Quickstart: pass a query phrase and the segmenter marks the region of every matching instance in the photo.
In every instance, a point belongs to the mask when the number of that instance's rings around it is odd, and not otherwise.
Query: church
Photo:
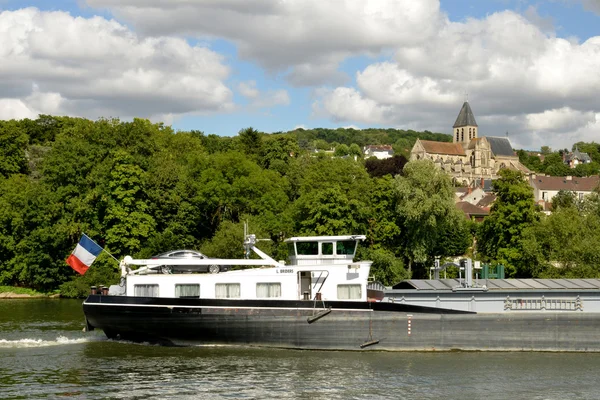
[[[429,159],[433,161],[435,165],[450,175],[455,183],[462,186],[475,186],[485,179],[496,179],[499,170],[505,168],[518,170],[527,175],[532,172],[519,162],[519,158],[513,150],[508,138],[500,137],[478,137],[478,126],[468,101],[465,101],[453,126],[453,143],[422,140],[418,139],[410,152],[410,160]]]

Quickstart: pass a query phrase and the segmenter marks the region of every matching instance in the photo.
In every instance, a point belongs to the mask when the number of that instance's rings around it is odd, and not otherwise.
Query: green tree
[[[360,157],[364,156],[363,155],[362,151],[359,145],[355,143],[352,143],[349,148],[349,154],[353,156]]]
[[[283,135],[279,135],[265,140],[261,152],[261,165],[265,168],[272,169],[277,171],[284,176],[287,172],[289,165],[291,159],[297,156],[300,150],[295,138],[291,136]]]
[[[62,216],[62,207],[56,200],[56,194],[41,182],[33,181],[22,175],[13,175],[10,179],[0,180],[0,284],[31,287],[40,290],[51,290],[68,278],[72,272],[64,262],[68,240],[68,231],[66,226],[56,223]]]
[[[263,144],[263,134],[251,127],[240,130],[238,133],[239,149],[246,154],[253,157],[258,158],[258,157],[262,150]]]
[[[566,190],[560,190],[552,199],[552,208],[554,212],[561,208],[565,208],[576,207],[578,204],[577,196],[574,192]]]
[[[0,121],[0,177],[7,177],[13,174],[22,173],[26,173],[27,169],[27,161],[25,155],[28,142],[28,137],[23,128],[19,125],[17,121],[12,120],[10,121]]]
[[[397,258],[392,251],[381,248],[366,248],[359,246],[359,253],[357,254],[357,258],[373,261],[370,273],[374,280],[388,286],[392,286],[401,281],[411,277],[404,267],[401,259]]]
[[[412,273],[412,266],[415,262],[422,263],[432,259],[435,254],[436,241],[440,232],[446,225],[446,220],[449,214],[453,213],[455,209],[453,188],[450,178],[435,166],[431,160],[416,160],[406,164],[402,174],[395,177],[395,187],[397,195],[397,213],[399,214],[401,234],[401,243],[405,257],[408,261],[408,272]]]
[[[368,232],[368,238],[370,247],[387,249],[398,255],[402,253],[401,246],[399,246],[401,230],[397,211],[398,199],[395,189],[394,181],[391,175],[387,175],[373,180],[373,188],[369,191]]]
[[[288,181],[275,171],[263,169],[245,155],[237,152],[211,154],[205,165],[200,165],[189,177],[190,192],[189,201],[195,209],[199,210],[197,223],[206,227],[214,234],[222,221],[240,222],[241,215],[261,215],[265,225],[269,224],[273,232],[279,232],[286,223],[284,218],[277,217],[288,208],[288,201],[287,192],[289,188]]]
[[[338,157],[342,157],[348,155],[350,152],[350,148],[345,144],[341,144],[337,146],[335,150],[334,155]]]
[[[299,199],[296,206],[297,210],[296,218],[298,226],[298,230],[301,234],[314,235],[333,235],[360,234],[366,232],[366,205],[362,202],[356,199],[350,199],[343,193],[339,187],[330,188],[313,191],[306,194]]]
[[[436,236],[436,240],[433,252],[434,255],[442,258],[447,257],[454,257],[466,254],[473,244],[472,225],[474,222],[467,220],[461,210],[454,208],[448,214],[441,224]]]
[[[583,164],[578,164],[575,168],[571,170],[573,174],[574,175],[580,177],[585,177],[589,176],[596,175],[600,172],[600,164],[596,162],[592,162]]]
[[[581,212],[574,207],[562,207],[525,230],[521,238],[522,243],[523,257],[531,267],[531,276],[539,278],[600,278],[600,258],[597,249],[600,244],[600,218],[596,215],[587,215]]]
[[[552,153],[552,149],[548,146],[541,146],[541,151],[540,149],[541,154],[546,155],[548,155]]]
[[[144,171],[132,162],[132,157],[123,150],[118,150],[114,156],[115,164],[111,172],[111,180],[109,184],[109,192],[107,202],[106,215],[104,221],[106,228],[106,243],[113,253],[120,255],[134,254],[141,250],[143,244],[151,235],[155,228],[155,219],[147,213],[148,207],[143,185],[144,181]]]
[[[504,169],[499,172],[499,179],[493,181],[493,185],[497,198],[492,206],[490,214],[482,223],[478,238],[478,251],[487,258],[504,264],[509,277],[531,277],[530,266],[523,262],[521,242],[521,236],[523,231],[539,220],[539,216],[534,202],[533,191],[520,172]]]
[[[563,161],[562,156],[558,153],[552,153],[545,156],[542,166],[544,172],[549,175],[554,176],[566,176],[572,174],[571,170]]]

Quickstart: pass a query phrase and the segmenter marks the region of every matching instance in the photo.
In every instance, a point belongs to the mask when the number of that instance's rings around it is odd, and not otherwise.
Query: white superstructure
[[[251,234],[246,240],[245,245],[248,250],[253,250],[262,259],[159,259],[137,260],[127,257],[120,263],[127,296],[156,297],[216,298],[250,300],[262,299],[285,300],[344,300],[367,301],[367,285],[371,261],[353,262],[358,242],[366,238],[362,235],[346,236],[295,237],[288,239],[289,264],[284,264],[276,261],[255,247],[256,238]],[[159,273],[165,266],[183,266],[205,265],[243,266],[247,268],[214,274],[204,273],[177,273],[177,269],[167,270],[172,273]],[[133,265],[144,266],[136,270],[129,269]]]

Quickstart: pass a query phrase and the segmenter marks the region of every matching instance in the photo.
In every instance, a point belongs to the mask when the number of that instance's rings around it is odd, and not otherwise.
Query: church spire
[[[465,101],[460,111],[453,128],[470,126],[477,127],[477,123],[476,123],[474,115],[471,109],[468,101]]]
[[[478,137],[477,133],[478,127],[475,118],[468,101],[465,101],[453,126],[453,143],[462,143],[463,148],[467,148],[472,139],[476,139]]]

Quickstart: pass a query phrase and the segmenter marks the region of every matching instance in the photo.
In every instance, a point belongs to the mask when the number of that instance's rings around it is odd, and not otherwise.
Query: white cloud
[[[247,82],[242,82],[238,85],[238,89],[241,95],[249,99],[250,101],[250,108],[258,109],[290,104],[290,98],[288,92],[282,89],[278,90],[271,90],[264,92],[262,92],[258,89],[255,81],[245,81]]]
[[[552,21],[529,6],[522,15],[511,11],[497,12],[483,18],[452,22],[440,11],[439,0],[387,0],[369,1],[343,0],[255,0],[85,0],[90,7],[106,8],[127,25],[97,17],[87,19],[29,9],[0,13],[0,115],[30,115],[47,110],[82,116],[165,116],[172,118],[188,113],[205,113],[233,110],[232,93],[225,83],[231,73],[222,56],[206,47],[192,46],[181,37],[192,37],[212,43],[211,38],[225,39],[235,44],[238,57],[263,67],[276,81],[283,77],[294,86],[316,86],[312,114],[348,124],[368,124],[449,132],[467,92],[482,135],[501,136],[508,131],[514,146],[537,148],[543,144],[556,148],[577,135],[593,138],[599,134],[600,93],[600,35],[584,42],[556,37]],[[287,90],[265,90],[252,81],[243,81],[236,88],[253,110],[291,103]],[[570,0],[600,13],[599,0]],[[372,56],[373,61],[364,67],[365,57],[359,57],[360,71],[348,77],[357,56]]]
[[[259,108],[265,108],[283,105],[290,105],[290,98],[286,90],[281,89],[279,90],[268,91],[263,94],[261,98],[254,101],[252,106]]]
[[[256,87],[256,81],[248,81],[246,82],[241,82],[238,86],[240,93],[241,94],[245,97],[251,98],[253,99],[258,97],[260,93],[260,92]]]
[[[444,82],[434,80],[426,76],[415,76],[402,68],[398,64],[387,62],[369,65],[364,71],[357,73],[357,82],[358,86],[364,94],[380,103],[397,105],[426,104],[439,103],[449,105],[455,105],[459,98],[458,94],[452,90],[448,91],[444,86]]]
[[[527,123],[527,127],[532,130],[537,131],[559,132],[564,131],[574,131],[595,122],[595,113],[591,112],[583,112],[572,109],[568,107],[564,107],[559,109],[547,110],[543,112],[535,114],[530,114],[526,116]]]
[[[343,0],[282,0],[278,1],[266,0],[249,1],[245,0],[155,0],[150,1],[130,0],[85,0],[90,7],[109,8],[113,14],[128,22],[147,35],[164,35],[168,34],[189,35],[203,38],[220,37],[236,43],[241,58],[254,61],[271,71],[286,72],[291,83],[295,85],[313,85],[328,82],[333,78],[338,85],[348,78],[338,70],[339,63],[350,55],[363,54],[378,54],[383,49],[403,45],[424,43],[436,32],[443,18],[439,11],[439,0],[385,0],[369,1]]]
[[[588,10],[600,15],[600,0],[580,0],[586,10]]]
[[[318,116],[325,113],[333,117],[338,121],[349,121],[371,123],[382,123],[390,119],[387,115],[391,110],[391,106],[382,106],[372,99],[363,97],[358,91],[352,88],[346,88],[340,87],[333,90],[323,92],[321,100],[314,103],[313,108],[314,115]]]
[[[480,20],[472,19],[459,23],[448,22],[431,40],[412,46],[398,46],[394,60],[370,64],[356,75],[357,88],[339,87],[324,92],[323,98],[315,102],[322,116],[340,120],[445,132],[449,132],[467,92],[482,135],[502,136],[508,131],[514,147],[540,147],[538,140],[543,139],[547,145],[556,146],[575,132],[589,132],[596,127],[594,114],[600,112],[600,75],[597,71],[600,64],[600,36],[591,38],[583,43],[566,40],[544,32],[525,18],[513,12],[507,11],[490,15]]]
[[[37,116],[37,112],[33,110],[26,104],[22,100],[18,99],[14,99],[0,98],[0,119],[5,120],[15,119],[34,118]]]
[[[12,114],[29,116],[33,113],[44,113],[77,115],[95,118],[102,116],[145,117],[161,114],[207,113],[230,109],[232,93],[223,82],[229,75],[229,69],[219,54],[202,47],[192,47],[183,39],[164,37],[141,38],[121,24],[98,17],[88,18],[74,17],[64,12],[44,12],[34,8],[0,12],[0,96],[4,96],[2,104],[11,104]],[[4,110],[1,117],[10,113]]]

